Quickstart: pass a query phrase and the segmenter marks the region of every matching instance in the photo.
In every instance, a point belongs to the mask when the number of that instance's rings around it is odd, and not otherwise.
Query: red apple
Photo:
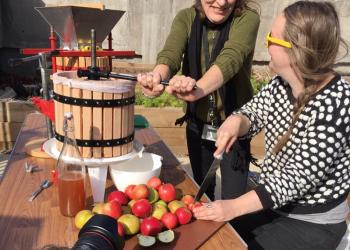
[[[150,215],[152,211],[152,207],[148,200],[144,199],[142,199],[137,201],[136,201],[132,207],[132,213],[136,216],[140,218],[144,218],[150,216]]]
[[[104,204],[102,210],[103,214],[110,216],[116,219],[118,219],[122,214],[122,210],[121,206],[118,202],[114,201],[112,201]]]
[[[124,237],[125,233],[123,226],[120,222],[117,222],[118,227],[117,228],[117,229],[119,236]]]
[[[140,230],[143,235],[150,236],[155,236],[159,233],[161,232],[163,226],[161,222],[157,219],[153,217],[150,217],[146,218],[142,221],[140,226]]]
[[[181,225],[189,223],[192,217],[192,213],[191,212],[188,208],[182,207],[178,209],[177,209],[175,213],[178,219],[178,221]]]
[[[186,195],[184,195],[181,199],[181,200],[187,207],[195,201],[193,196],[188,194]]]
[[[164,225],[166,228],[171,229],[175,228],[177,226],[178,222],[177,216],[174,214],[170,212],[165,213],[163,216],[162,215],[161,221]]]
[[[190,211],[193,211],[194,208],[203,206],[203,203],[201,202],[194,202],[196,203],[192,203],[188,205],[188,207]]]
[[[160,199],[161,199],[166,202],[169,202],[176,199],[176,192],[175,188],[172,184],[168,183],[160,186],[158,191]]]
[[[161,185],[162,184],[160,179],[157,177],[156,176],[152,177],[147,183],[147,186],[155,189],[158,190]]]
[[[125,193],[124,193],[120,191],[114,191],[110,193],[109,194],[107,198],[107,199],[109,202],[114,200],[115,201],[119,202],[121,206],[122,205],[126,205],[128,203],[128,199]]]
[[[131,184],[133,185],[128,185],[125,190],[124,192],[128,197],[128,198],[132,200],[133,199],[132,192],[132,191],[136,185],[135,185]]]
[[[137,185],[133,188],[132,193],[133,199],[137,200],[144,199],[148,198],[149,194],[149,191],[147,185],[143,184],[138,184],[140,185]]]

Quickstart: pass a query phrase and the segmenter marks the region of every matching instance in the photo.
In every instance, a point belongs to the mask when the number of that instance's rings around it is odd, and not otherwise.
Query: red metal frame
[[[38,54],[44,52],[54,51],[58,51],[58,56],[52,56],[52,67],[53,73],[57,72],[56,57],[91,57],[91,51],[69,51],[60,49],[56,49],[56,39],[54,33],[53,27],[50,27],[50,35],[49,39],[50,43],[50,48],[25,48],[20,51],[24,55],[33,55]],[[110,71],[112,71],[112,56],[123,58],[140,56],[133,51],[114,51],[112,48],[112,34],[110,33],[108,37],[108,50],[96,50],[96,57],[101,57],[108,56],[109,58]]]
[[[50,42],[50,46],[51,50],[56,50],[56,40],[53,28],[54,27],[50,26],[50,36],[49,38]],[[56,57],[52,56],[52,68],[53,72],[57,72]]]
[[[109,56],[126,57],[130,57],[137,56],[137,54],[133,51],[123,51],[97,50],[96,52],[96,56]],[[88,51],[69,51],[58,49],[59,55],[57,56],[62,57],[90,57],[92,52]],[[30,55],[37,54],[41,52],[48,52],[53,50],[49,48],[25,48],[21,50],[21,51],[23,55]]]

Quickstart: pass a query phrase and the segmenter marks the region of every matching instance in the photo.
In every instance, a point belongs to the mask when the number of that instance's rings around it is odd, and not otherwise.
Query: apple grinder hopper
[[[53,6],[51,7],[37,7],[35,8],[49,25],[52,26],[59,37],[61,49],[70,50],[78,50],[83,46],[90,45],[91,39],[90,33],[91,29],[99,30],[96,36],[96,42],[97,46],[102,47],[102,43],[103,41],[126,11],[118,10],[113,10],[107,9],[103,10],[95,8],[72,6]]]

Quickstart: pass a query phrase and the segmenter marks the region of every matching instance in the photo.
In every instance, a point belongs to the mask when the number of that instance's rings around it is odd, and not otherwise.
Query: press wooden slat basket
[[[108,158],[121,156],[130,153],[133,149],[134,127],[134,104],[135,98],[134,83],[126,80],[107,79],[91,81],[86,79],[77,77],[76,71],[66,71],[64,72],[59,72],[53,75],[54,88],[56,145],[57,150],[61,150],[64,133],[62,128],[64,115],[65,112],[72,112],[74,117],[75,127],[75,136],[83,158]]]

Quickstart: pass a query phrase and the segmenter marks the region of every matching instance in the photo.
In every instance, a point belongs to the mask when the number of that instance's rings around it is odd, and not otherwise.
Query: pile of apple
[[[158,177],[152,177],[146,184],[130,185],[126,188],[124,192],[116,190],[108,194],[107,198],[108,202],[96,204],[92,210],[81,210],[75,217],[75,226],[79,229],[96,213],[110,216],[116,219],[118,223],[118,232],[120,236],[138,234],[138,239],[141,246],[151,246],[156,242],[156,238],[163,242],[171,242],[174,238],[174,232],[171,230],[179,225],[183,225],[189,223],[192,218],[192,208],[203,205],[199,202],[195,203],[192,195],[185,195],[177,199],[177,193],[175,187],[169,183],[162,183]]]

